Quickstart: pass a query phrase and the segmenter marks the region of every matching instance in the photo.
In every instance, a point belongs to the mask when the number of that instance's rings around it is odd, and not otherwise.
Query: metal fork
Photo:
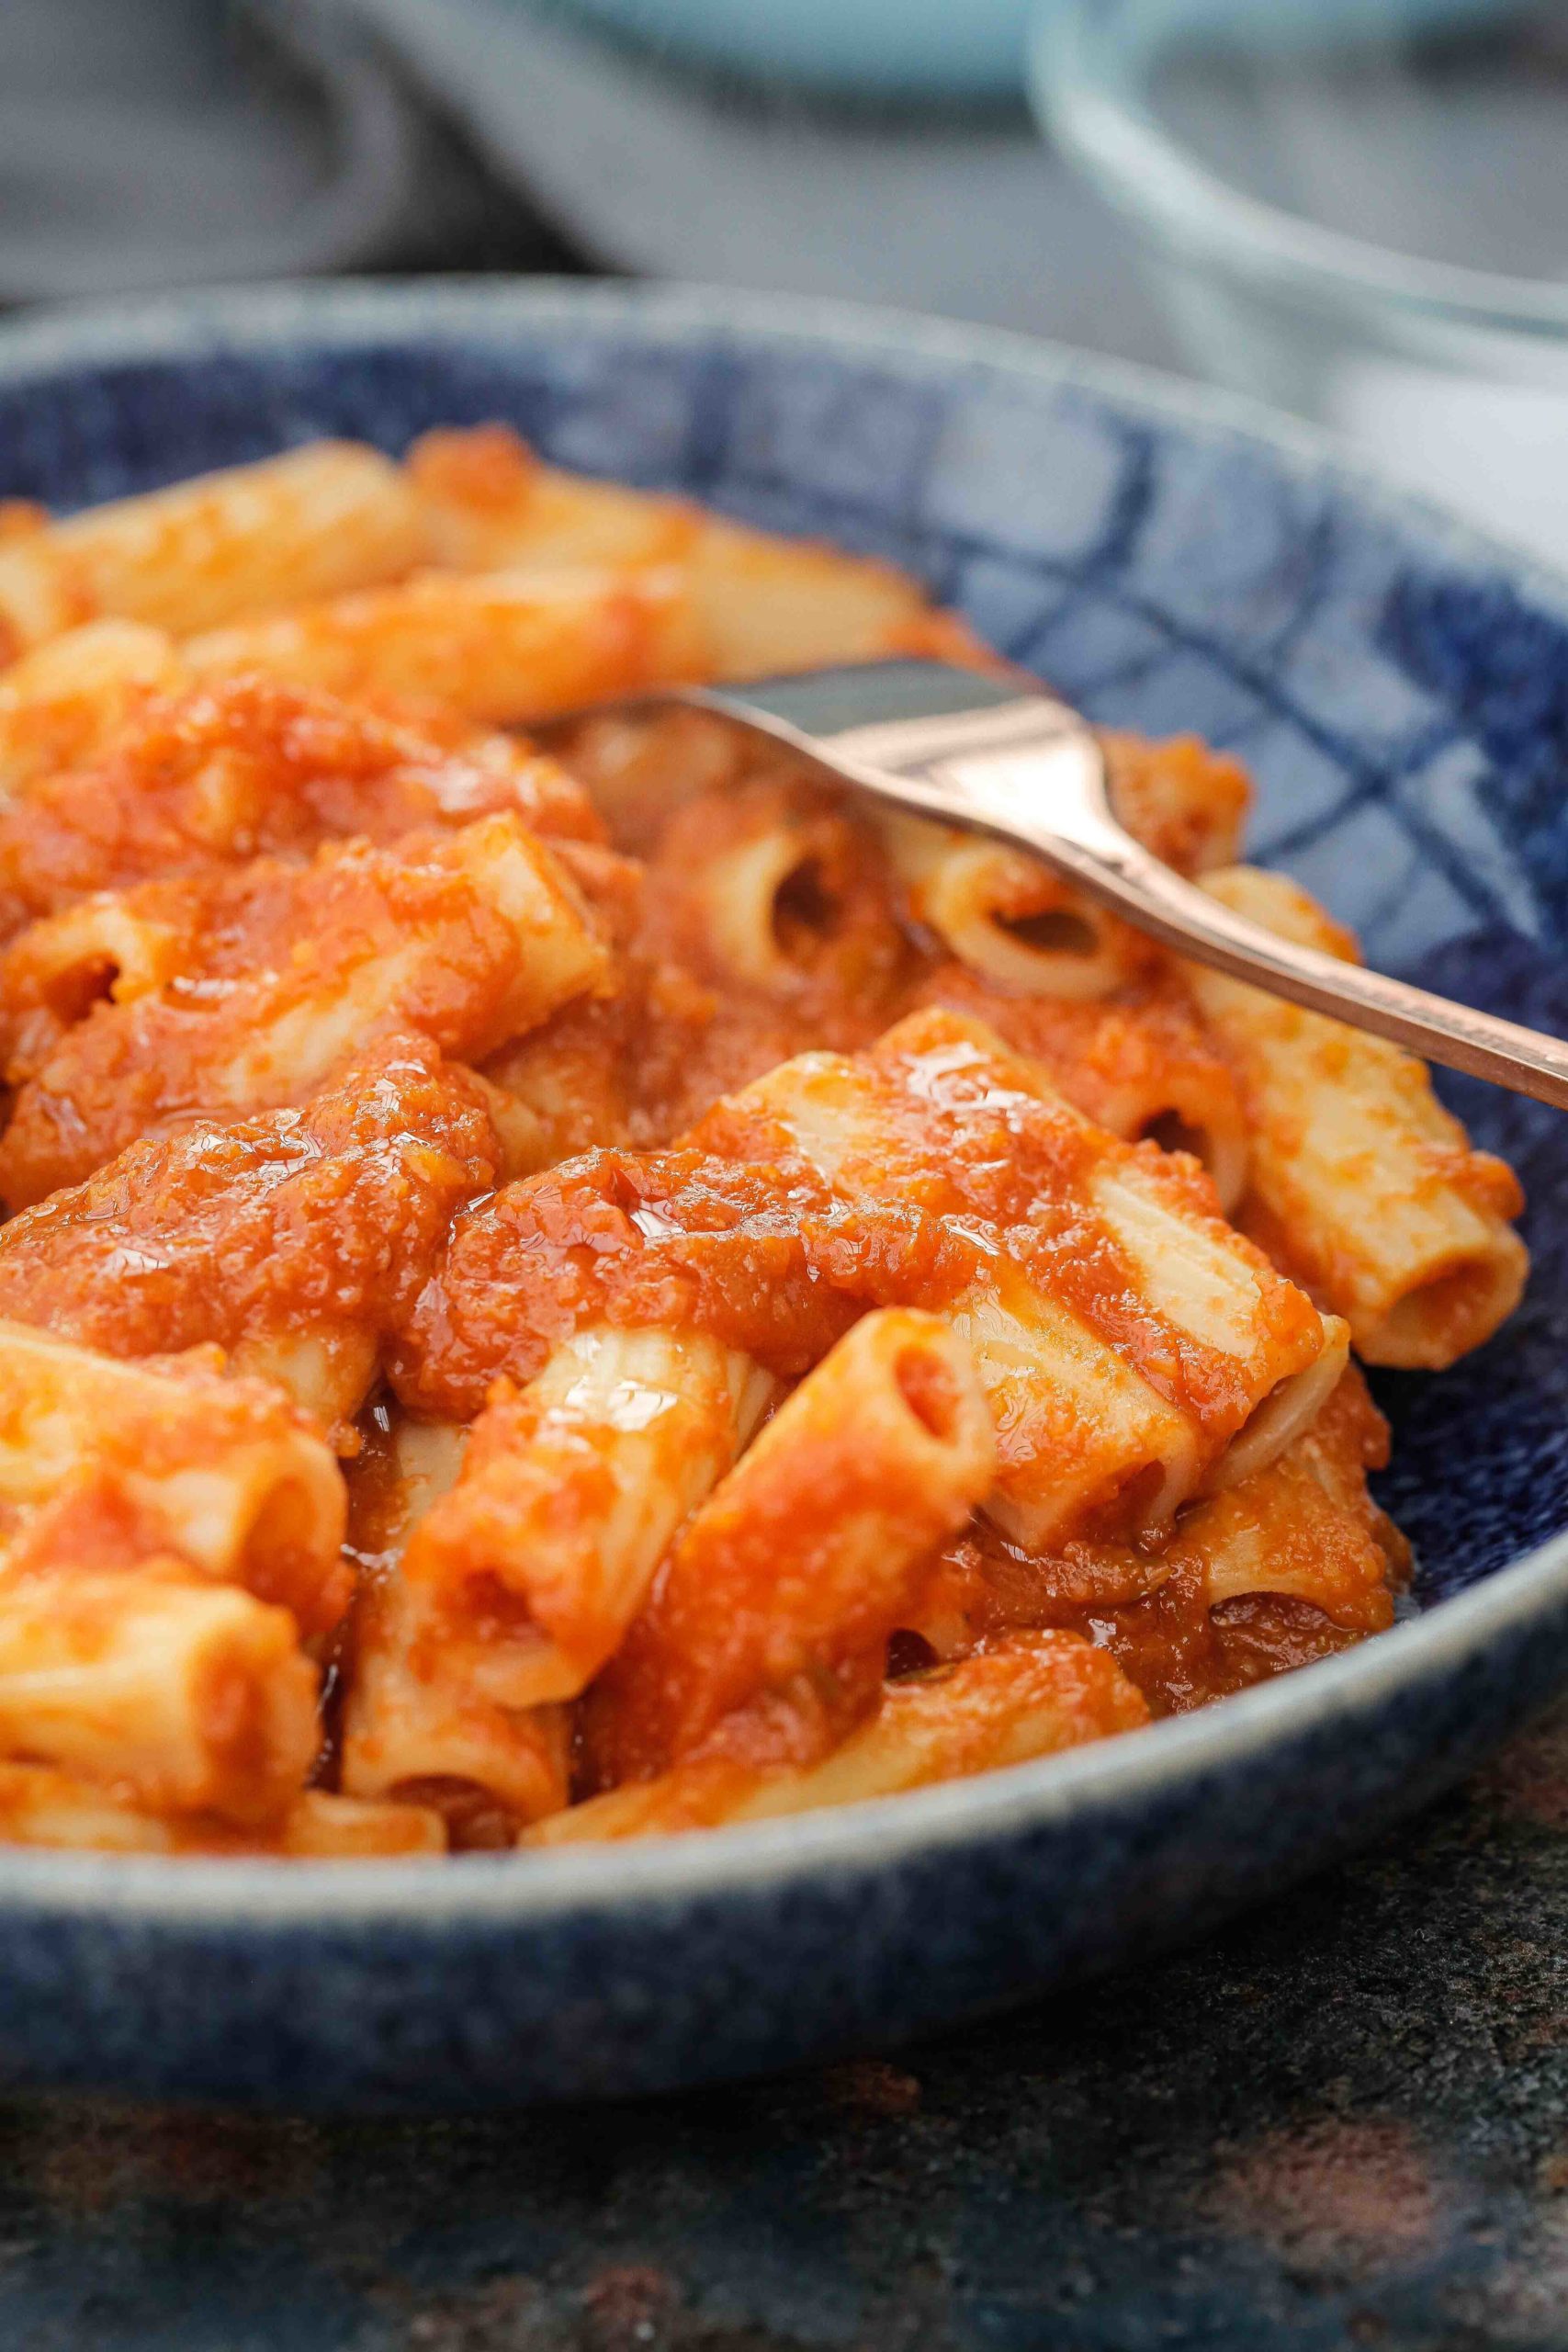
[[[1175,951],[1313,1010],[1373,1032],[1425,1057],[1561,1108],[1568,1108],[1568,1043],[1283,939],[1229,910],[1156,859],[1120,825],[1110,806],[1103,756],[1083,718],[1048,693],[934,662],[894,661],[818,671],[730,688],[693,688],[630,698],[611,707],[653,712],[674,703],[710,710],[792,750],[830,776],[896,808],[995,837],[1032,854],[1088,895]]]

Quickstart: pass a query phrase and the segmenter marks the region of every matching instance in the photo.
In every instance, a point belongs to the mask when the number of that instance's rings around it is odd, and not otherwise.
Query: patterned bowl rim
[[[1361,1645],[1191,1713],[1051,1758],[908,1794],[743,1828],[513,1859],[481,1853],[430,1862],[181,1859],[0,1849],[0,1897],[52,1913],[203,1927],[353,1928],[383,1923],[440,1934],[458,1922],[538,1925],[569,1916],[606,1916],[895,1869],[904,1860],[1116,1821],[1172,1787],[1240,1775],[1282,1743],[1320,1737],[1369,1738],[1392,1707],[1419,1701],[1568,1607],[1568,1528],[1472,1586]],[[0,385],[22,385],[62,370],[144,361],[186,362],[303,345],[328,353],[400,337],[472,342],[526,328],[620,329],[670,344],[733,341],[893,363],[945,380],[999,379],[1107,399],[1199,439],[1261,443],[1289,475],[1326,482],[1360,510],[1412,528],[1460,562],[1506,574],[1537,601],[1568,619],[1568,580],[1396,484],[1325,435],[1249,400],[1011,332],[845,303],[696,287],[479,277],[434,281],[333,281],[216,289],[136,304],[75,306],[0,327]]]

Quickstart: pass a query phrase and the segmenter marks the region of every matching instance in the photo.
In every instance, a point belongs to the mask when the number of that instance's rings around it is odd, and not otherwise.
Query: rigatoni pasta
[[[153,1555],[137,1566],[94,1574],[66,1566],[38,1576],[9,1574],[0,1583],[0,1743],[9,1751],[128,1789],[150,1811],[211,1813],[244,1823],[265,1821],[300,1793],[319,1742],[316,1678],[288,1611],[265,1604],[239,1588],[199,1577],[180,1563]]]
[[[1022,1762],[1146,1724],[1147,1705],[1111,1657],[1073,1633],[1045,1631],[1014,1635],[955,1663],[886,1684],[870,1718],[815,1766],[756,1762],[718,1750],[551,1815],[520,1840],[529,1849],[734,1826],[886,1796]]]
[[[973,1348],[1003,1437],[997,1489],[987,1507],[1014,1539],[1037,1550],[1080,1524],[1158,1530],[1201,1485],[1243,1473],[1283,1446],[1331,1390],[1345,1359],[1344,1333],[1213,1215],[1210,1200],[1159,1152],[1122,1145],[1055,1097],[1046,1080],[973,1020],[934,1011],[909,1015],[859,1061],[817,1054],[783,1066],[714,1114],[700,1133],[721,1151],[798,1153],[840,1194],[900,1193],[960,1219],[976,1248],[975,1270],[946,1308]]]
[[[0,1227],[0,1314],[121,1359],[213,1344],[225,1351],[229,1370],[267,1379],[329,1432],[357,1447],[353,1422],[377,1375],[381,1348],[407,1315],[442,1253],[453,1216],[499,1174],[502,1156],[484,1089],[472,1074],[445,1062],[423,1037],[391,1036],[357,1056],[306,1106],[222,1125],[202,1120],[133,1147],[80,1186],[63,1188]]]
[[[834,1745],[881,1683],[889,1640],[931,1550],[958,1529],[991,1489],[997,1463],[993,1427],[968,1349],[941,1319],[910,1309],[882,1309],[863,1317],[795,1389],[736,1466],[691,1517],[647,1606],[630,1628],[587,1713],[596,1768],[615,1780],[645,1778],[707,1741],[728,1717],[771,1702],[788,1721],[784,1739],[796,1754]]]
[[[461,1474],[414,1532],[403,1562],[406,1583],[442,1600],[449,1621],[461,1627],[486,1624],[467,1672],[473,1687],[514,1707],[576,1697],[615,1650],[682,1524],[744,1446],[771,1399],[774,1383],[750,1358],[701,1332],[590,1323],[560,1344],[525,1388],[498,1381],[472,1430]]]
[[[506,812],[437,836],[412,834],[383,850],[356,840],[322,849],[307,866],[258,858],[237,870],[97,898],[29,926],[0,960],[0,991],[8,990],[14,1027],[6,1071],[16,1091],[10,1124],[0,1142],[0,1198],[16,1209],[89,1176],[118,1149],[174,1119],[204,1113],[242,1114],[309,1100],[367,1038],[413,1029],[456,1057],[478,1061],[608,977],[608,951],[570,878],[542,841]],[[118,956],[122,939],[132,949],[129,967]]]
[[[1254,1137],[1250,1178],[1258,1230],[1348,1320],[1358,1350],[1369,1363],[1441,1370],[1490,1334],[1519,1301],[1529,1261],[1511,1223],[1523,1203],[1513,1171],[1491,1155],[1472,1151],[1460,1125],[1437,1101],[1425,1066],[1397,1046],[1210,972],[1192,976],[1197,1000],[1236,1059],[1248,1097]],[[1346,935],[1285,878],[1237,867],[1208,876],[1205,886],[1224,904],[1300,943],[1334,955],[1352,952]]]
[[[352,1628],[352,1668],[339,1730],[342,1788],[355,1799],[422,1804],[435,1810],[452,1836],[468,1845],[504,1843],[518,1826],[564,1805],[568,1792],[569,1718],[561,1705],[511,1708],[474,1687],[470,1670],[476,1649],[471,1624],[451,1623],[425,1589],[411,1583],[403,1570],[409,1541],[460,1476],[468,1434],[462,1428],[387,1414],[354,1478],[356,1544],[366,1563]]]
[[[358,443],[319,442],[259,463],[212,473],[17,533],[0,546],[0,614],[24,644],[53,633],[64,617],[118,616],[186,635],[233,618],[395,577],[418,560],[423,548],[421,508],[400,468]]]
[[[267,618],[232,623],[186,640],[183,658],[198,676],[256,671],[293,684],[374,701],[430,699],[450,705],[478,723],[529,721],[669,679],[700,676],[707,669],[685,584],[679,575],[660,570],[630,576],[586,568],[571,571],[421,572],[393,585],[330,599]]]
[[[415,1859],[748,1826],[1029,1763],[1332,1654],[1391,1623],[1409,1556],[1370,1492],[1389,1433],[1350,1358],[1435,1367],[1491,1335],[1524,1283],[1513,1177],[1467,1141],[1407,1056],[1177,962],[1010,850],[865,808],[703,710],[585,714],[534,744],[516,728],[637,688],[900,653],[991,663],[960,622],[885,565],[549,465],[499,425],[429,435],[402,458],[330,442],[67,517],[0,512],[0,1840],[149,1855]],[[1103,741],[1117,809],[1155,854],[1263,921],[1331,949],[1349,944],[1292,884],[1239,866],[1247,778],[1199,742]]]
[[[913,582],[889,567],[807,542],[791,542],[741,527],[685,501],[655,496],[547,466],[503,427],[431,433],[415,444],[407,461],[436,561],[468,571],[567,571],[583,565],[608,565],[626,577],[658,569],[677,584],[691,628],[694,652],[711,677],[742,677],[908,650],[926,619],[925,601]]]
[[[260,1598],[285,1603],[307,1631],[333,1625],[347,1601],[351,1583],[342,1558],[346,1505],[337,1464],[314,1426],[266,1385],[224,1376],[220,1361],[197,1350],[181,1357],[123,1363],[21,1325],[0,1322],[0,1507],[11,1517],[13,1546],[18,1524],[58,1498],[104,1487],[148,1551],[170,1551],[212,1575],[242,1583]]]
[[[0,801],[24,791],[38,779],[67,773],[108,745],[136,711],[141,700],[154,693],[176,691],[186,681],[172,639],[161,629],[130,620],[102,619],[49,637],[0,672]],[[4,561],[4,543],[0,540],[0,569]]]

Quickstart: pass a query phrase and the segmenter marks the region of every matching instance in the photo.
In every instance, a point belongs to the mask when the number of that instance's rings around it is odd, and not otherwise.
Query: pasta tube
[[[878,820],[911,918],[939,938],[958,961],[991,983],[1021,994],[1077,1001],[1105,996],[1149,969],[1156,955],[1140,934],[1054,876],[1043,863],[1019,851],[926,820],[893,814]],[[1234,857],[1250,791],[1243,770],[1189,738],[1160,744],[1109,735],[1104,740],[1111,795],[1122,820],[1156,854],[1186,873]]]
[[[1107,729],[1099,738],[1106,761],[1110,797],[1120,820],[1154,854],[1186,876],[1199,875],[1235,860],[1253,793],[1245,768],[1191,735],[1156,741]]]
[[[589,1326],[564,1341],[525,1388],[501,1383],[475,1428],[461,1477],[414,1530],[404,1562],[407,1585],[438,1600],[451,1620],[487,1629],[470,1667],[475,1687],[512,1707],[574,1697],[608,1657],[641,1605],[658,1565],[686,1517],[735,1460],[773,1394],[773,1382],[745,1356],[695,1331]]]
[[[237,1588],[199,1578],[180,1562],[154,1558],[137,1568],[97,1574],[65,1569],[35,1577],[11,1577],[0,1589],[0,1750],[123,1787],[152,1810],[209,1810],[240,1821],[266,1820],[299,1793],[318,1746],[316,1671],[299,1647],[293,1617]]]
[[[581,1000],[490,1060],[482,1072],[509,1181],[538,1173],[595,1147],[619,1147],[627,1140],[634,1086],[634,1056],[644,1034],[638,1017],[643,1011],[641,992],[629,985],[615,997]]]
[[[200,910],[154,887],[142,893],[120,897],[107,893],[80,900],[57,915],[28,925],[0,959],[0,988],[4,1000],[6,1068],[11,1083],[16,1084],[44,1066],[62,1035],[104,1000],[121,1005],[152,994],[175,978],[196,952]]]
[[[362,1801],[308,1790],[288,1805],[276,1823],[246,1827],[210,1815],[160,1813],[139,1804],[120,1789],[93,1782],[40,1764],[0,1763],[0,1843],[95,1850],[173,1855],[251,1854],[310,1860],[400,1859],[443,1856],[446,1850],[446,1825],[434,1808]]]
[[[1028,994],[1079,1000],[1100,997],[1125,984],[1150,960],[1150,950],[1129,927],[1098,908],[1022,852],[918,818],[893,814],[878,822],[911,919],[937,937],[962,964],[999,986]]]
[[[68,616],[116,616],[153,625],[180,637],[234,619],[397,577],[419,560],[423,538],[419,507],[399,469],[367,446],[323,440],[269,459],[179,481],[163,490],[89,508],[17,538],[13,551],[17,576],[11,580],[0,544],[0,607],[24,644],[52,632]],[[22,565],[52,592],[25,596]]]
[[[283,616],[209,631],[186,642],[183,656],[198,675],[251,671],[342,695],[448,703],[476,721],[507,724],[527,721],[650,685],[694,677],[705,664],[681,577],[659,570],[628,576],[608,571],[536,571],[518,570],[479,574],[423,572],[392,586],[302,606]]]
[[[345,1513],[344,1481],[327,1446],[277,1395],[255,1381],[231,1381],[199,1355],[127,1364],[22,1325],[0,1321],[0,1503],[27,1513],[84,1482],[106,1482],[128,1507],[148,1546],[177,1553],[199,1568],[245,1585],[262,1600],[281,1601],[310,1634],[338,1622],[348,1599],[348,1580],[339,1559]]]
[[[790,1706],[799,1736],[827,1747],[873,1696],[884,1674],[887,1644],[932,1549],[963,1524],[991,1487],[997,1450],[988,1415],[964,1344],[934,1316],[887,1308],[864,1317],[805,1379],[690,1521],[644,1610],[591,1697],[591,1744],[602,1778],[648,1777],[701,1745],[725,1716],[762,1699]]]
[[[1239,1089],[1229,1063],[1201,1021],[1186,987],[1175,973],[1156,973],[1110,1000],[1078,1001],[1007,994],[955,964],[939,967],[921,991],[925,1001],[986,1022],[1013,1051],[1039,1064],[1059,1093],[1094,1122],[1125,1141],[1153,1140],[1167,1151],[1184,1150],[1199,1160],[1212,1180],[1223,1213],[1231,1215],[1246,1190],[1249,1140]]]
[[[675,815],[649,867],[643,943],[701,977],[786,1001],[829,988],[845,1002],[887,982],[907,950],[887,903],[885,872],[873,838],[833,808],[828,795],[759,779],[730,791],[705,797]]]
[[[176,690],[185,673],[167,633],[134,621],[107,619],[91,622],[40,643],[0,673],[0,804],[52,773],[71,768],[102,752],[146,695]],[[4,543],[0,540],[0,572],[4,565]]]
[[[468,1432],[452,1425],[412,1422],[400,1417],[356,1476],[355,1535],[370,1561],[355,1606],[351,1668],[342,1721],[341,1775],[343,1789],[355,1798],[423,1802],[441,1813],[458,1845],[502,1843],[518,1822],[531,1821],[566,1803],[569,1724],[562,1707],[506,1708],[476,1689],[471,1668],[477,1649],[466,1628],[453,1629],[437,1606],[403,1574],[404,1548],[422,1518],[459,1478]]]
[[[824,1760],[807,1768],[757,1766],[724,1751],[689,1758],[656,1780],[632,1782],[558,1814],[526,1832],[519,1843],[529,1849],[738,1825],[876,1798],[1004,1768],[1143,1725],[1149,1719],[1146,1703],[1109,1655],[1069,1632],[1014,1634],[971,1658],[886,1685],[879,1710]]]
[[[207,1124],[132,1146],[81,1186],[59,1193],[0,1227],[0,1313],[118,1357],[146,1356],[214,1342],[227,1350],[231,1369],[273,1381],[328,1431],[352,1419],[371,1384],[382,1336],[397,1327],[435,1263],[456,1210],[494,1183],[500,1161],[484,1090],[471,1073],[446,1066],[420,1039],[390,1038],[364,1054],[303,1110],[274,1112],[220,1127]]]
[[[978,1253],[976,1279],[942,1310],[970,1343],[999,1436],[999,1478],[987,1509],[1005,1532],[1029,1550],[1044,1550],[1072,1534],[1162,1527],[1201,1485],[1245,1474],[1282,1448],[1329,1393],[1344,1363],[1345,1335],[1213,1214],[1212,1196],[1163,1154],[1122,1145],[1055,1098],[1044,1078],[977,1023],[931,1011],[899,1023],[866,1057],[805,1055],[745,1090],[695,1130],[704,1148],[766,1158],[793,1149],[845,1197],[907,1198],[961,1219]]]
[[[1353,1367],[1312,1426],[1263,1470],[1201,1505],[1181,1521],[1163,1558],[1166,1573],[1195,1575],[1209,1609],[1255,1593],[1274,1594],[1306,1601],[1348,1631],[1369,1635],[1393,1622],[1391,1576],[1404,1567],[1404,1546],[1366,1491],[1365,1470],[1387,1460],[1386,1431]]]
[[[28,1512],[87,1481],[106,1481],[132,1514],[148,1550],[172,1551],[202,1570],[246,1586],[258,1599],[288,1607],[307,1633],[335,1623],[348,1600],[347,1577],[340,1559],[346,1508],[341,1476],[329,1448],[276,1394],[254,1382],[231,1380],[197,1356],[130,1364],[18,1324],[0,1321],[0,1504]]]
[[[1523,1204],[1517,1179],[1500,1159],[1472,1148],[1461,1126],[1438,1102],[1425,1065],[1395,1046],[1194,967],[1190,983],[1205,1014],[1237,1063],[1252,1123],[1251,1197],[1244,1215],[1267,1249],[1348,1321],[1356,1349],[1369,1363],[1439,1370],[1489,1338],[1519,1302],[1529,1267],[1528,1251],[1509,1223]],[[1348,957],[1353,945],[1303,891],[1284,878],[1241,866],[1209,877],[1204,887],[1230,908],[1301,944]]]
[[[12,1049],[11,1076],[23,1079],[0,1150],[0,1193],[16,1208],[86,1177],[116,1152],[170,1118],[199,1112],[243,1114],[305,1100],[369,1036],[412,1028],[457,1058],[480,1058],[535,1024],[570,997],[605,985],[610,956],[562,868],[513,815],[496,814],[444,836],[412,836],[387,851],[353,843],[322,853],[304,869],[257,860],[238,874],[130,893],[116,910],[149,909],[163,922],[177,893],[195,910],[169,982],[96,1006],[40,1058]],[[26,999],[44,1016],[51,1001],[77,1003],[91,977],[103,985],[102,944],[91,939],[90,906],[30,927],[6,958],[20,1038],[27,1040]],[[45,991],[35,975],[57,925],[77,939],[83,962],[74,978],[54,968]]]
[[[928,601],[915,582],[885,565],[822,546],[748,529],[686,502],[550,468],[503,425],[426,434],[408,454],[408,471],[424,509],[434,560],[466,570],[558,570],[586,564],[667,568],[682,579],[702,648],[704,673],[716,677],[753,677],[771,672],[865,658],[903,649],[906,633],[928,615]]]
[[[36,775],[22,801],[0,813],[0,910],[14,899],[18,916],[57,913],[85,895],[236,866],[260,854],[303,857],[331,840],[357,836],[387,844],[427,826],[463,826],[483,816],[509,812],[558,841],[594,842],[602,830],[584,791],[558,763],[508,736],[389,717],[255,675],[210,681],[183,693],[143,694],[132,715],[122,714],[108,742],[89,743],[86,723],[102,720],[108,692],[41,707],[53,746],[74,726],[73,757],[56,773]],[[16,770],[21,749],[7,740],[5,697],[22,679],[105,630],[148,636],[130,623],[101,623],[51,643],[0,677],[0,787]]]

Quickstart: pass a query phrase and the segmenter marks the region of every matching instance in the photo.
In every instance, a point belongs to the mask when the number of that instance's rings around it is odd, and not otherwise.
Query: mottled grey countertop
[[[1195,1949],[999,2022],[883,2059],[645,2105],[410,2124],[275,2120],[26,2099],[0,2107],[0,2347],[17,2352],[1324,2352],[1338,2345],[1447,2352],[1568,2343],[1568,1706],[1472,1785],[1358,1860]]]

